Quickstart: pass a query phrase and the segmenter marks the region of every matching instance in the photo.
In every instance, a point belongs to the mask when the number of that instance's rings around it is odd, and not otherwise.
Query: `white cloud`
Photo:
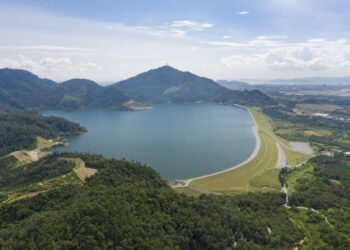
[[[24,50],[43,51],[48,51],[67,52],[89,52],[93,51],[92,49],[76,47],[70,47],[51,45],[34,45],[30,46],[0,46],[0,49],[3,50]]]
[[[47,57],[37,60],[30,58],[21,54],[14,58],[0,58],[0,67],[13,68],[18,68],[27,70],[32,71],[35,73],[50,72],[54,71],[55,72],[59,71],[72,72],[83,72],[89,69],[93,70],[97,69],[101,71],[102,67],[93,62],[74,62],[69,58],[61,58]]]
[[[257,36],[256,39],[259,40],[283,40],[288,39],[288,36],[284,35],[267,35],[263,36]]]
[[[237,65],[244,66],[255,65],[263,63],[264,59],[264,55],[260,55],[258,54],[253,56],[239,55],[235,55],[227,57],[223,57],[221,60],[221,63],[226,66],[239,66]]]
[[[25,69],[30,70],[34,69],[36,65],[36,63],[30,59],[21,54],[16,57],[18,58],[12,58],[14,59],[8,58],[0,58],[0,67],[17,68]]]
[[[349,41],[337,37],[332,40],[322,38],[313,38],[297,41],[298,38],[293,36],[294,41],[282,34],[250,34],[251,39],[237,40],[244,37],[233,26],[226,29],[219,27],[214,30],[212,22],[203,22],[196,20],[178,20],[161,25],[137,26],[118,23],[111,23],[54,15],[44,12],[20,8],[10,8],[0,4],[2,11],[0,18],[0,29],[4,35],[0,41],[0,67],[24,68],[32,71],[38,75],[56,80],[64,80],[75,77],[89,78],[97,81],[112,82],[124,79],[146,70],[160,66],[166,62],[179,69],[191,71],[197,74],[213,78],[268,78],[318,76],[336,76],[350,74],[350,48]],[[220,33],[225,35],[216,40],[207,40]]]
[[[245,43],[211,42],[209,44],[222,47],[225,46],[236,52],[234,55],[221,57],[221,63],[227,66],[248,66],[251,68],[259,68],[264,67],[268,70],[283,72],[302,72],[306,73],[317,72],[317,74],[339,70],[343,72],[349,71],[350,61],[350,43],[343,39],[339,39],[334,41],[330,41],[323,39],[311,39],[303,43],[289,43],[267,44],[257,46],[255,42],[249,41]]]
[[[175,36],[180,36],[178,37],[185,36],[187,33],[187,31],[179,29],[170,29],[169,32],[173,34]]]
[[[72,62],[70,58],[57,58],[47,57],[39,61],[39,64],[47,68],[48,69],[59,67],[63,67],[72,65]]]
[[[168,24],[157,27],[148,27],[148,30],[149,29],[154,30],[150,33],[157,36],[164,37],[164,35],[169,35],[177,37],[184,37],[190,32],[201,32],[213,27],[214,24],[207,22],[200,22],[189,20],[177,20]],[[147,29],[147,28],[143,27],[143,29]]]
[[[235,13],[239,14],[237,15],[248,15],[251,13],[248,11],[240,11]]]
[[[323,57],[319,52],[310,50],[310,48],[306,47],[301,48],[283,49],[278,49],[266,55],[265,62],[275,70],[286,71],[295,71],[310,70],[314,71],[321,70],[325,69],[330,66],[332,66],[328,64],[327,58]]]
[[[173,21],[170,25],[172,27],[181,28],[185,28],[189,30],[196,31],[203,31],[209,28],[213,27],[214,24],[207,22],[199,22],[188,20],[175,20],[177,21]]]

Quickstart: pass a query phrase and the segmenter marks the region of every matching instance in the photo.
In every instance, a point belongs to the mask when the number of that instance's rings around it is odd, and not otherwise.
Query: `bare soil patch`
[[[77,175],[81,181],[85,182],[86,178],[87,178],[95,174],[98,171],[95,169],[86,167],[84,161],[80,161],[74,169],[74,171]]]
[[[295,151],[306,154],[306,155],[310,155],[313,154],[313,150],[310,145],[309,143],[305,142],[289,142],[290,147]]]

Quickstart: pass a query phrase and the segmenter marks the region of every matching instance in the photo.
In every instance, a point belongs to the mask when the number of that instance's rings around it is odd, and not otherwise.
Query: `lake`
[[[121,158],[138,161],[149,165],[160,173],[164,179],[182,179],[200,176],[226,169],[242,162],[250,156],[255,146],[255,138],[252,130],[253,122],[248,111],[237,107],[211,104],[191,104],[185,105],[166,104],[154,106],[151,110],[134,112],[130,111],[116,111],[108,109],[90,109],[74,112],[52,111],[44,111],[43,115],[52,115],[61,117],[77,122],[88,129],[89,132],[66,138],[69,146],[57,148],[57,152],[73,152],[78,151],[102,154],[108,157]]]

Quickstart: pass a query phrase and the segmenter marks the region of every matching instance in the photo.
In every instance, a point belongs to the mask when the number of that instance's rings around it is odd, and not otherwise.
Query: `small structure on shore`
[[[320,154],[324,156],[330,157],[334,157],[334,153],[329,151],[321,151]]]
[[[185,181],[177,180],[171,180],[173,181],[169,181],[168,184],[169,186],[174,187],[181,187],[186,185],[186,182]]]

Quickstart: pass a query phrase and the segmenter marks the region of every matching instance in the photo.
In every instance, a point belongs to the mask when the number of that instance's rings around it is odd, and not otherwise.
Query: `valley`
[[[0,166],[0,245],[21,247],[28,244],[28,239],[37,245],[64,248],[71,245],[87,246],[82,228],[99,228],[87,234],[97,239],[90,244],[103,248],[121,246],[128,248],[145,244],[157,248],[171,248],[180,245],[187,249],[195,245],[202,249],[221,249],[233,244],[243,249],[336,249],[350,245],[345,217],[349,214],[347,191],[349,183],[347,176],[349,160],[345,155],[349,133],[347,122],[313,114],[325,112],[346,115],[347,107],[336,99],[335,103],[317,104],[313,101],[282,99],[278,95],[272,98],[259,91],[227,90],[212,81],[167,67],[163,67],[139,75],[119,86],[98,87],[85,79],[62,84],[64,91],[55,85],[55,96],[63,96],[64,102],[57,106],[48,106],[30,101],[37,108],[52,108],[41,113],[2,101],[4,109],[0,114],[1,151]],[[115,106],[114,89],[108,102],[103,104],[90,96],[89,87],[94,89],[94,93],[104,93],[104,88],[115,88],[129,98]],[[209,96],[196,91],[202,84],[212,91]],[[121,237],[106,241],[116,229]],[[43,241],[36,241],[47,232],[51,235]],[[145,75],[153,80],[143,87]],[[158,84],[171,75],[168,85]],[[140,235],[146,235],[150,241],[146,244]],[[46,231],[32,231],[38,225]],[[92,221],[84,221],[87,213]],[[186,79],[196,79],[189,84]],[[65,147],[55,147],[63,143]],[[158,225],[166,225],[166,230]],[[101,94],[103,100],[109,99]],[[128,159],[117,160],[112,157]]]
[[[350,0],[234,0],[204,1],[196,0],[144,1],[106,0],[0,0],[0,249],[13,250],[350,250]]]

